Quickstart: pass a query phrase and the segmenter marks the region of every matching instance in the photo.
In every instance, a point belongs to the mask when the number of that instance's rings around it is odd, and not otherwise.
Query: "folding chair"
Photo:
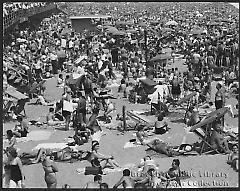
[[[202,154],[206,154],[210,153],[214,151],[219,154],[220,152],[216,149],[209,143],[209,139],[211,135],[211,127],[210,129],[211,124],[209,124],[205,131],[201,128],[197,129],[193,131],[202,141],[201,148],[199,153],[200,155]],[[208,149],[210,148],[211,150]]]

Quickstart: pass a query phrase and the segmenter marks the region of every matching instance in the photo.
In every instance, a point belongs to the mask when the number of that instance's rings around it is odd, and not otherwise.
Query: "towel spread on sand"
[[[51,134],[51,132],[47,131],[40,131],[42,130],[38,131],[39,130],[35,131],[31,131],[27,136],[28,137],[25,137],[17,138],[17,141],[18,143],[22,142],[35,141],[48,140],[50,138]]]
[[[140,141],[139,143],[137,142],[138,143],[132,142],[126,142],[123,148],[125,149],[128,148],[133,148],[141,146]]]
[[[39,148],[50,149],[62,149],[68,146],[67,143],[43,143],[39,144],[35,147],[32,149],[32,151],[37,150],[41,149]]]

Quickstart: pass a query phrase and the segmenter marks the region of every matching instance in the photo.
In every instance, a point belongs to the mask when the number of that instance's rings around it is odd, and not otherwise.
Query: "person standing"
[[[7,154],[7,158],[5,162],[4,160],[4,165],[5,175],[4,173],[5,179],[5,185],[8,189],[9,188],[10,182],[10,180],[14,181],[15,185],[16,183],[16,188],[23,188],[25,187],[24,180],[25,178],[23,172],[21,159],[18,156],[17,150],[13,147],[9,147],[6,154]]]
[[[40,158],[43,168],[43,169],[45,173],[45,181],[47,185],[47,188],[55,188],[57,187],[57,183],[56,172],[58,172],[58,169],[54,161],[50,160],[47,156],[45,151],[44,150]]]

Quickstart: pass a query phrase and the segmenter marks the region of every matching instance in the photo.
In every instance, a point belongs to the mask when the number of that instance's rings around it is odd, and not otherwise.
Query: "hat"
[[[200,81],[201,80],[197,77],[194,77],[195,82],[196,81]]]

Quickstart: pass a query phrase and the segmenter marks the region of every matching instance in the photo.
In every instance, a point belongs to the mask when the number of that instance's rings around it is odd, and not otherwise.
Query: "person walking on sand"
[[[113,188],[118,188],[121,184],[123,187],[124,188],[134,188],[135,183],[134,181],[130,176],[130,170],[128,169],[124,169],[123,171],[123,175],[120,179],[114,186]]]
[[[42,154],[40,158],[43,168],[43,169],[45,173],[45,181],[47,185],[47,188],[55,188],[57,187],[57,183],[56,172],[58,172],[58,169],[54,161],[53,161],[48,158],[47,157],[46,152],[42,152]]]

